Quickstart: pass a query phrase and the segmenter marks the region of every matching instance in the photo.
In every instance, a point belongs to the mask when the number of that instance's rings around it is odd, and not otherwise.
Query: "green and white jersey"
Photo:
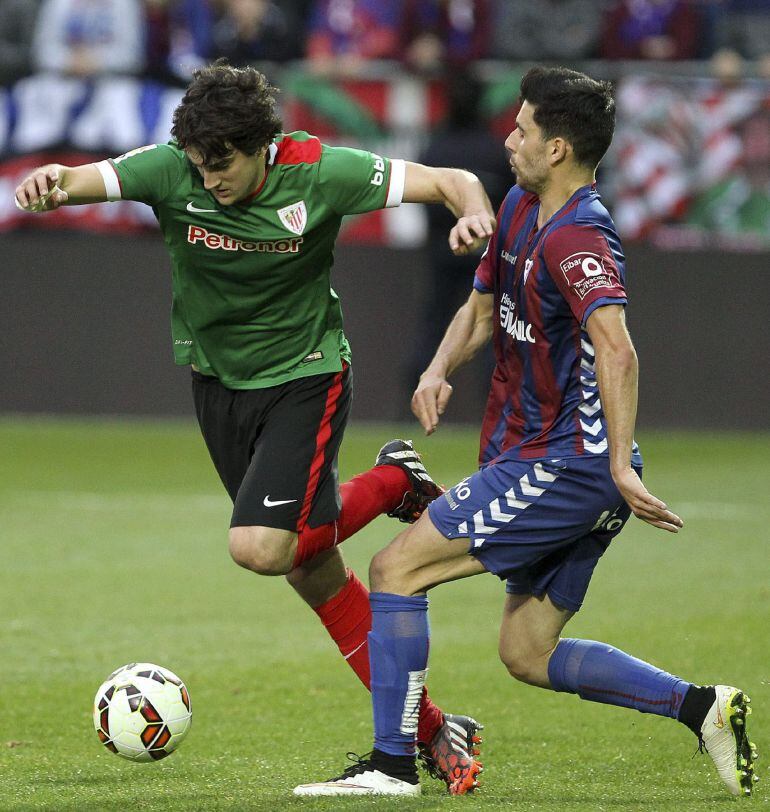
[[[350,358],[339,301],[330,284],[334,245],[343,216],[401,204],[406,164],[364,151],[326,146],[303,131],[280,136],[269,148],[265,181],[249,199],[224,207],[204,189],[201,175],[175,144],[153,144],[96,165],[103,177],[109,200],[127,199],[144,202],[153,208],[171,256],[173,280],[172,332],[176,364],[192,364],[204,374],[216,376],[225,386],[235,389],[264,388],[302,377],[339,371]]]

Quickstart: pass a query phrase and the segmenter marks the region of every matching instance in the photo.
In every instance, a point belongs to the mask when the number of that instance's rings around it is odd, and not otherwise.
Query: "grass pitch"
[[[20,419],[0,420],[0,810],[145,810],[422,809],[611,810],[726,810],[733,802],[687,730],[671,721],[515,684],[498,661],[495,648],[504,587],[493,575],[444,586],[432,592],[431,694],[448,711],[473,714],[486,725],[483,791],[465,798],[450,799],[435,780],[424,779],[421,800],[293,799],[292,786],[340,772],[348,750],[364,753],[372,746],[368,698],[313,615],[280,579],[260,578],[234,567],[225,551],[229,506],[194,425],[186,423],[56,421]],[[770,749],[769,585],[768,580],[768,436],[642,434],[647,485],[686,519],[685,531],[674,537],[632,520],[600,564],[584,609],[568,627],[568,635],[604,640],[695,682],[728,682],[743,687],[754,699],[749,731],[762,753]],[[92,695],[106,674],[135,659],[157,662],[178,672],[190,688],[194,714],[191,735],[174,756],[156,764],[136,765],[117,758],[98,743],[91,724]],[[474,468],[476,431],[444,431],[418,444],[433,474],[449,486]],[[412,427],[352,427],[340,459],[343,479],[369,466],[379,446],[393,436],[418,434]],[[400,528],[382,517],[344,545],[345,558],[363,577],[372,554]],[[768,761],[759,760],[752,808],[770,808]]]

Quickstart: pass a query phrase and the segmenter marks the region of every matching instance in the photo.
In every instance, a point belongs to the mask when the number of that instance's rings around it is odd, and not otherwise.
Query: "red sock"
[[[382,465],[360,474],[340,486],[342,506],[338,520],[315,528],[307,525],[300,531],[293,566],[298,566],[319,553],[340,543],[355,533],[379,515],[394,509],[400,504],[410,485],[407,475],[403,470],[394,466]]]
[[[345,659],[367,689],[370,690],[370,668],[368,646],[368,633],[371,628],[371,613],[368,597],[368,590],[352,571],[348,570],[347,582],[338,593],[325,603],[314,609]],[[425,688],[423,690],[417,736],[419,742],[429,743],[443,723],[443,713],[430,699]]]
[[[326,602],[314,609],[347,662],[368,690],[370,688],[370,671],[367,635],[371,628],[371,613],[368,597],[368,591],[352,570],[348,569],[346,582],[340,591]]]
[[[432,701],[428,695],[427,688],[423,688],[419,713],[417,737],[417,741],[422,743],[429,744],[439,729],[443,725],[444,719],[443,712]]]

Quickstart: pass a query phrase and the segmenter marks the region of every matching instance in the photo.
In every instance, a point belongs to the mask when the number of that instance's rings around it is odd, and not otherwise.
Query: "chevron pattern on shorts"
[[[475,548],[480,547],[485,541],[484,537],[492,535],[505,527],[519,514],[525,510],[554,483],[559,476],[545,470],[541,462],[537,462],[532,468],[530,472],[526,473],[501,497],[496,498],[485,507],[475,513],[471,520],[462,522],[458,527],[458,534],[462,536],[471,536]]]

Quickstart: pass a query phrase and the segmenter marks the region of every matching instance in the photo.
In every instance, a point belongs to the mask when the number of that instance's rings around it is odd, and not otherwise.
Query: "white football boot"
[[[340,796],[383,795],[418,796],[422,793],[420,783],[411,783],[388,775],[374,768],[370,760],[349,754],[350,758],[356,758],[357,762],[349,767],[338,777],[327,781],[300,785],[294,788],[293,794],[297,796]]]
[[[749,740],[746,728],[746,718],[751,713],[750,698],[739,689],[724,685],[715,685],[716,699],[707,713],[701,727],[700,736],[701,744],[711,757],[721,778],[733,795],[751,795],[753,785],[758,779],[754,774],[754,761],[757,756],[755,747]]]

